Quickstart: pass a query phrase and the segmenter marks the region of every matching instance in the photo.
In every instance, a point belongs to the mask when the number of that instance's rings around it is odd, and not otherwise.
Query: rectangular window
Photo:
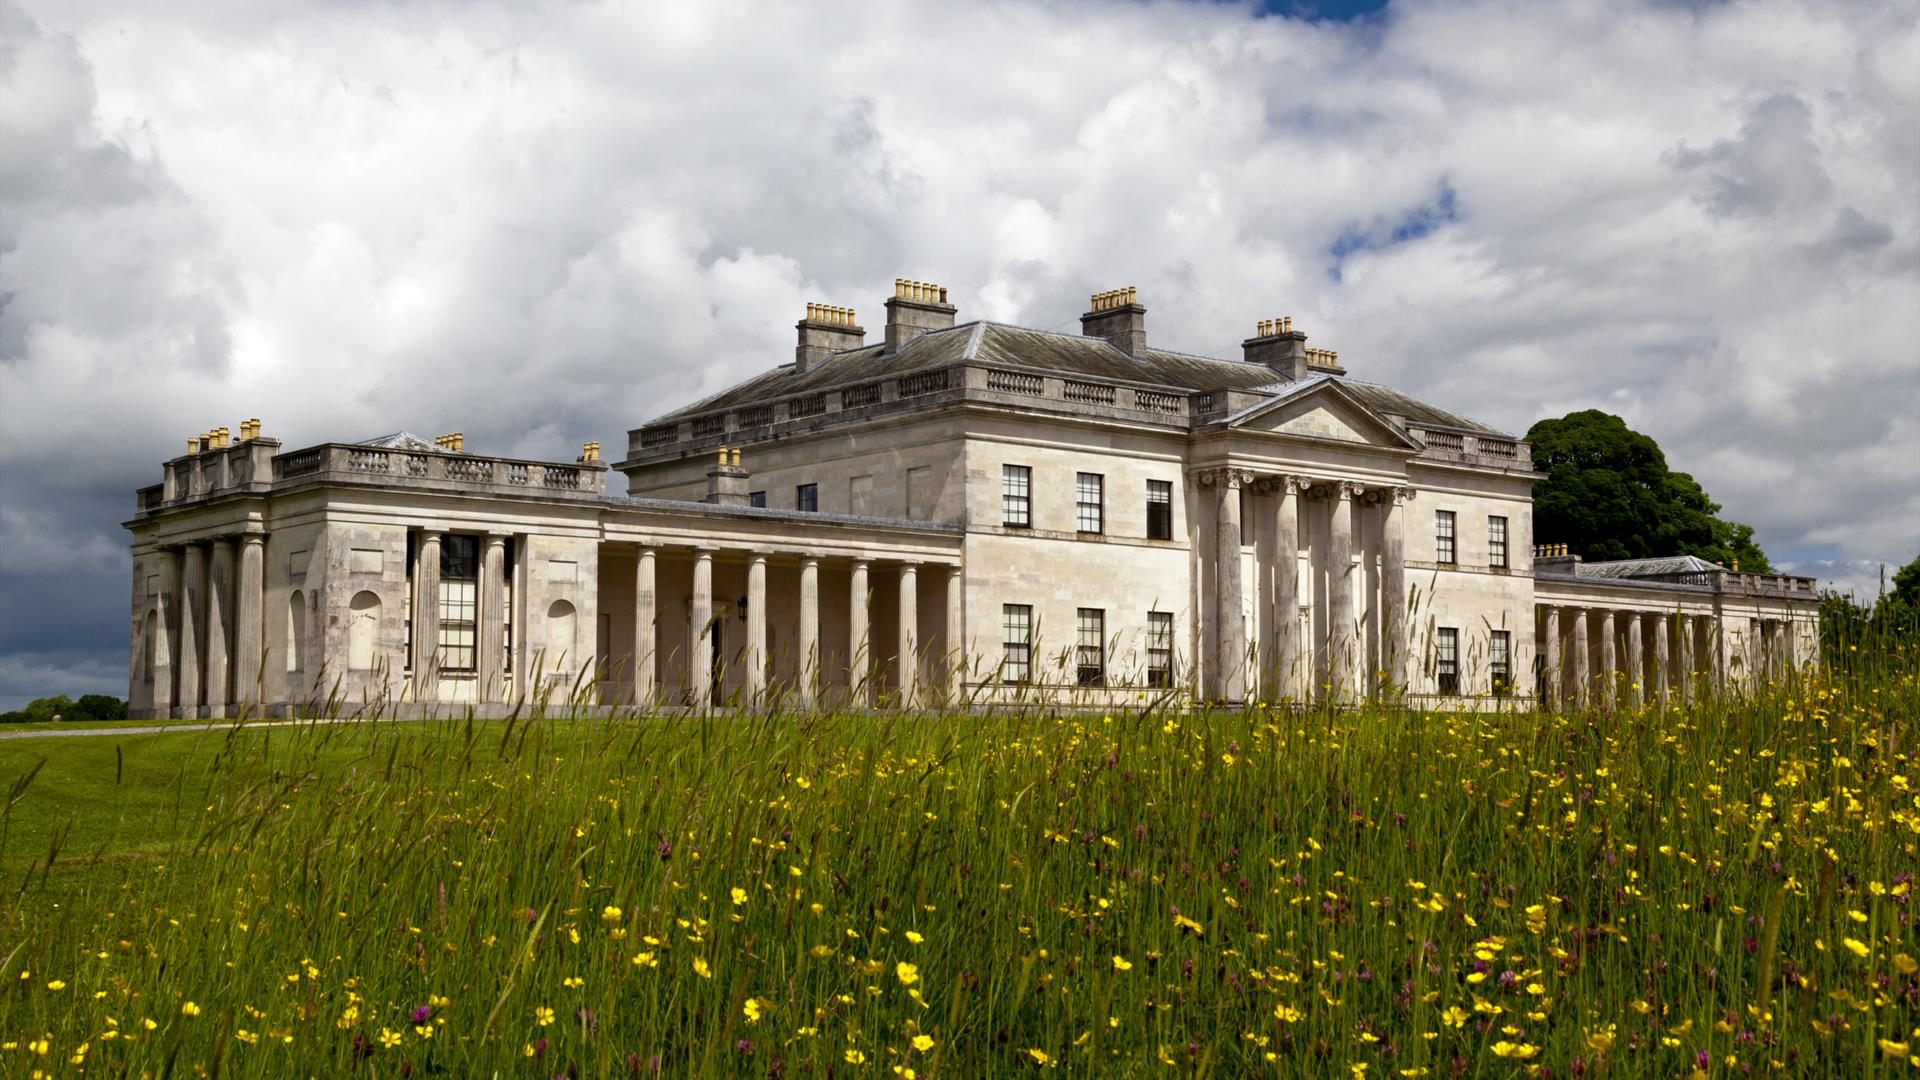
[[[1025,683],[1031,680],[1031,633],[1032,609],[1030,605],[1005,604],[1003,608],[1003,662],[1001,676],[1003,681],[1009,683]]]
[[[1077,684],[1084,687],[1103,687],[1105,679],[1105,650],[1104,609],[1079,608],[1077,614],[1076,637]]]
[[[1442,510],[1437,512],[1436,521],[1436,563],[1443,565],[1452,565],[1456,563],[1455,528],[1455,512]]]
[[[479,537],[448,535],[441,539],[438,659],[441,670],[450,673],[474,672],[477,668],[477,594],[479,563]]]
[[[796,509],[805,512],[818,512],[818,491],[817,484],[803,484],[796,487]]]
[[[1017,465],[1003,465],[1003,524],[1007,527],[1030,528],[1030,495],[1031,471],[1029,467]]]
[[[1507,697],[1511,690],[1511,639],[1510,632],[1505,630],[1496,630],[1491,632],[1489,652],[1489,664],[1491,675],[1491,691],[1495,697]]]
[[[754,491],[749,493],[749,507],[765,508],[767,505],[767,492],[763,490],[761,491]]]
[[[1488,520],[1488,537],[1489,567],[1494,568],[1508,568],[1508,519],[1503,516],[1490,516]]]
[[[1101,533],[1103,529],[1103,499],[1104,479],[1102,474],[1076,473],[1076,531],[1087,533]]]
[[[1172,540],[1171,493],[1172,482],[1149,480],[1147,484],[1146,501],[1147,538],[1154,540]]]
[[[1147,637],[1147,682],[1150,687],[1167,688],[1172,687],[1173,623],[1172,612],[1148,612]]]
[[[1452,696],[1459,694],[1458,653],[1458,629],[1449,627],[1436,628],[1435,648],[1435,667],[1439,694]]]

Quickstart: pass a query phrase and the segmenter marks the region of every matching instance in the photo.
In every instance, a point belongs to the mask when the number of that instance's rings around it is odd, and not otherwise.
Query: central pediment
[[[1371,409],[1331,379],[1320,379],[1299,385],[1227,419],[1226,427],[1240,431],[1269,433],[1319,441],[1339,442],[1395,450],[1418,452],[1422,447],[1408,433],[1384,416]]]

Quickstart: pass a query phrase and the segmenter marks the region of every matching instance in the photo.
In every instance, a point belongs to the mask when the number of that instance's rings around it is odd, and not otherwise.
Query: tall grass
[[[145,826],[156,857],[73,865],[58,852],[5,850],[9,889],[0,995],[0,1072],[213,1076],[997,1075],[1056,1067],[1083,1074],[1718,1075],[1736,1070],[1853,1077],[1902,1073],[1920,1010],[1910,896],[1920,830],[1911,730],[1920,694],[1910,667],[1666,711],[1464,715],[1408,710],[956,716],[847,714],[575,720],[550,701],[511,721],[370,722],[212,734],[219,750],[180,774],[171,810]],[[36,814],[35,777],[19,775],[8,800],[9,829]]]

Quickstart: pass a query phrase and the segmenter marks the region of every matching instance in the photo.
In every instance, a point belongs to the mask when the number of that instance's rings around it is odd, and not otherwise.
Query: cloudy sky
[[[188,435],[255,415],[288,444],[459,429],[482,452],[570,458],[585,438],[616,447],[643,420],[791,356],[793,323],[809,300],[855,307],[873,327],[895,276],[939,281],[968,317],[1072,329],[1091,291],[1137,285],[1159,345],[1230,356],[1258,319],[1287,313],[1352,370],[1517,432],[1541,417],[1597,405],[1651,434],[1785,565],[1868,591],[1878,562],[1903,563],[1920,550],[1920,17],[1916,4],[1411,2],[1257,6],[1192,2],[743,4],[400,2],[0,0],[0,708],[49,692],[125,691],[129,562],[121,521]]]

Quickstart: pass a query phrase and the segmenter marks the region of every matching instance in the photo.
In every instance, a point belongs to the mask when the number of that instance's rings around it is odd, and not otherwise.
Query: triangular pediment
[[[1367,407],[1329,378],[1289,388],[1274,399],[1255,406],[1228,420],[1229,428],[1251,432],[1267,432],[1300,438],[1355,444],[1389,449],[1419,451],[1420,445],[1394,423]]]

